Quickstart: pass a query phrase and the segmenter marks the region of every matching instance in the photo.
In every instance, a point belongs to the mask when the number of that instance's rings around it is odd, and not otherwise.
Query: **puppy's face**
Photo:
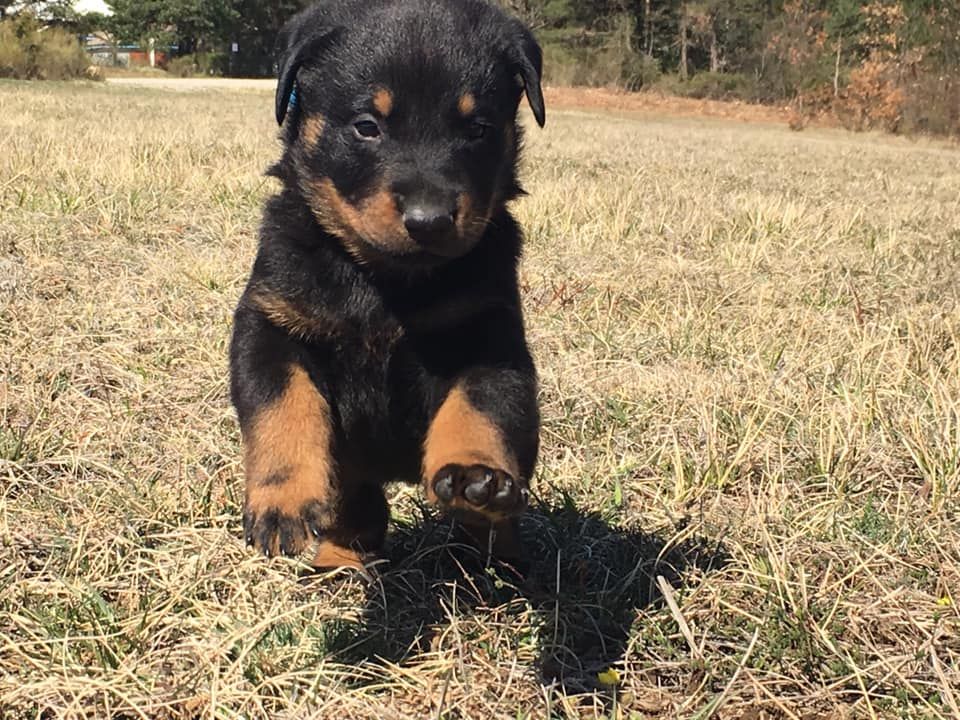
[[[527,30],[487,3],[472,0],[336,0],[298,14],[286,29],[277,100],[278,119],[285,124],[286,158],[301,192],[317,221],[359,261],[405,267],[434,265],[467,253],[480,239],[497,208],[518,193],[515,174],[519,137],[515,115],[524,87],[539,124],[543,123],[543,104],[540,89],[540,50]]]

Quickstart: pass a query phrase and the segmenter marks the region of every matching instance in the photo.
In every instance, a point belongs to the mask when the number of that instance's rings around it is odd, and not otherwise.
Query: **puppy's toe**
[[[466,465],[448,464],[435,474],[432,485],[438,503],[446,510],[462,510],[492,517],[512,516],[521,513],[528,504],[529,492],[525,485],[503,470],[480,464]]]

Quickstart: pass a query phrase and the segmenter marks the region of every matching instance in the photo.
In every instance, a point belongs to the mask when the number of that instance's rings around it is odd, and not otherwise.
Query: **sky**
[[[104,13],[109,13],[109,9],[103,0],[77,0],[74,4],[75,9],[82,12],[89,12],[94,11]]]

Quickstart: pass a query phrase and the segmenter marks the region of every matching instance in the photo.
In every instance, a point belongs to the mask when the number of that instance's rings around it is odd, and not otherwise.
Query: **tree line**
[[[505,0],[512,10],[536,28],[544,44],[548,71],[561,83],[616,85],[627,89],[652,88],[699,97],[736,98],[757,102],[792,103],[799,116],[832,111],[849,127],[958,132],[960,128],[960,0],[874,0],[865,3],[838,0]]]
[[[733,98],[762,103],[791,103],[799,122],[816,113],[833,113],[849,126],[960,133],[960,0],[872,0],[863,4],[847,0],[500,0],[533,27],[544,48],[546,80],[555,84],[611,86],[629,90],[649,89],[694,97]],[[34,2],[0,0],[0,16],[31,8],[51,22],[82,32],[105,29],[119,42],[144,44],[150,39],[206,72],[260,75],[272,74],[274,39],[282,23],[310,0],[108,0],[112,15],[76,14],[69,0]]]
[[[154,38],[157,43],[174,48],[174,56],[194,56],[199,63],[214,72],[269,76],[273,73],[274,44],[277,33],[287,19],[310,3],[304,0],[273,0],[266,2],[255,0],[107,0],[113,14],[104,23],[117,38],[127,42],[143,42],[143,38]]]

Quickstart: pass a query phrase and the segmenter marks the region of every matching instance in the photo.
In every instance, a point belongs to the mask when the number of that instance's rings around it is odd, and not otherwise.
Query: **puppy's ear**
[[[325,26],[319,23],[315,13],[308,10],[293,17],[282,29],[277,39],[277,53],[278,83],[276,93],[276,117],[278,124],[282,124],[286,115],[296,80],[297,73],[303,63],[320,53],[331,44],[337,31],[334,27]]]
[[[512,52],[512,61],[514,69],[523,81],[525,91],[530,107],[539,126],[543,127],[545,123],[545,106],[541,86],[542,64],[542,52],[540,47],[530,30],[520,22],[516,22],[514,35],[516,39]]]

